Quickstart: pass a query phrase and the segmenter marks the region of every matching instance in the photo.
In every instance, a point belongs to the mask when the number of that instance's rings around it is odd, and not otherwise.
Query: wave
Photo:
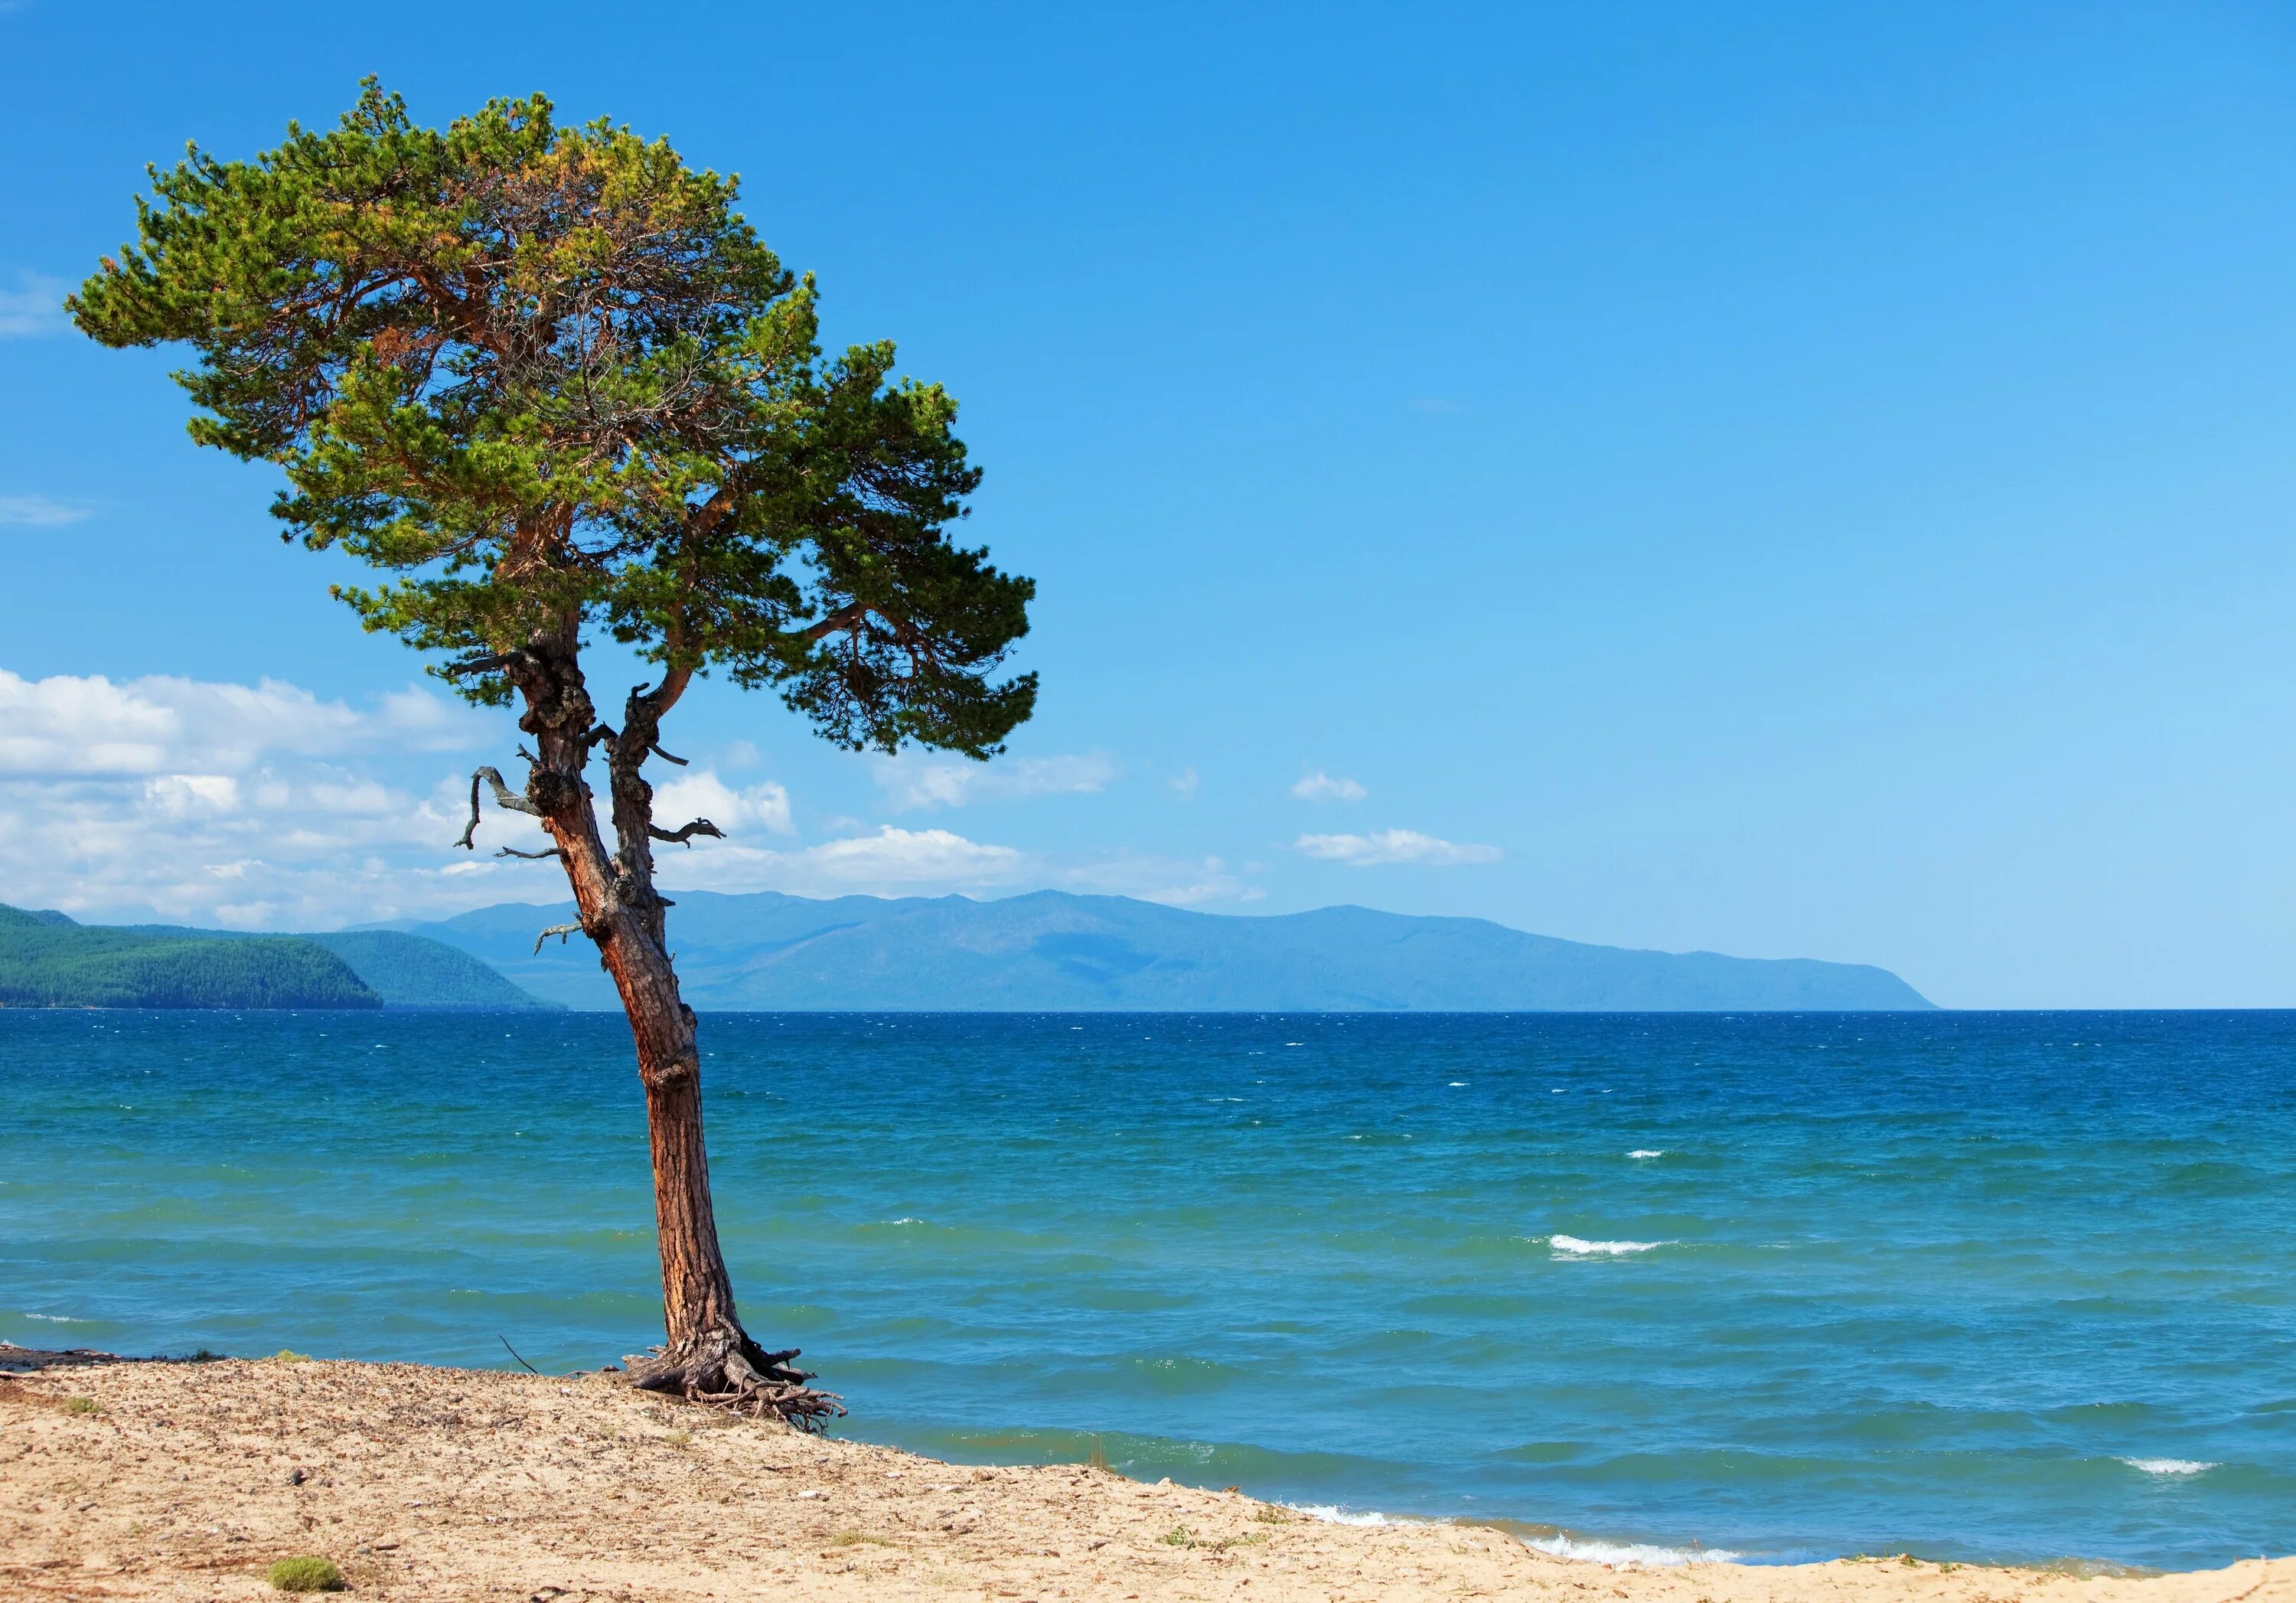
[[[1403,1524],[1423,1523],[1390,1518],[1381,1512],[1351,1509],[1330,1504],[1286,1504],[1292,1511],[1323,1522],[1357,1526],[1382,1526]]]
[[[2186,1476],[2220,1467],[2215,1462],[2162,1458],[2122,1458],[2119,1461],[2149,1475],[2170,1476]]]
[[[1558,1534],[1547,1537],[1522,1539],[1529,1547],[1562,1558],[1620,1566],[1678,1566],[1693,1563],[1737,1563],[1743,1556],[1736,1551],[1718,1549],[1685,1549],[1636,1542],[1616,1542]]]
[[[1639,1160],[1653,1159],[1664,1155],[1664,1149],[1636,1149],[1626,1154],[1629,1158]]]
[[[1587,1240],[1564,1234],[1554,1234],[1546,1239],[1556,1254],[1566,1257],[1578,1258],[1627,1255],[1645,1253],[1672,1242],[1605,1241]]]

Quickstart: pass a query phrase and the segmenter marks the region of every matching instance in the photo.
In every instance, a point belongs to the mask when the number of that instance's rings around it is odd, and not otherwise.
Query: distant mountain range
[[[1536,936],[1480,919],[1409,917],[1346,906],[1288,916],[1213,916],[1124,898],[1045,892],[1002,900],[844,898],[822,901],[772,892],[742,895],[681,892],[668,927],[685,998],[698,1010],[1292,1011],[1924,1011],[1933,1005],[1889,971],[1860,965],[1630,950]],[[534,951],[537,933],[573,917],[570,904],[494,906],[439,922],[391,925],[477,957],[535,996],[578,1008],[619,1006],[594,952],[578,937]]]
[[[164,925],[84,926],[59,911],[26,911],[0,904],[0,1007],[318,1009],[400,1007],[494,1011],[554,1007],[522,991],[481,961],[455,948],[412,934],[381,930],[313,935],[266,935]]]

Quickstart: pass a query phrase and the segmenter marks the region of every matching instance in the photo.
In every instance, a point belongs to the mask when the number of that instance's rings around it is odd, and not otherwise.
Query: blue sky
[[[1111,890],[1242,914],[1352,901],[1626,945],[1875,961],[1954,1006],[2296,1005],[2296,840],[2292,840],[2296,472],[2296,23],[2270,6],[688,7],[670,21],[602,5],[228,6],[189,27],[177,7],[0,5],[0,900],[306,927],[555,893],[545,872],[451,855],[454,775],[511,752],[507,721],[439,703],[396,643],[363,637],[324,591],[338,570],[270,533],[266,473],[192,448],[166,353],[105,353],[63,329],[52,301],[127,233],[142,165],[200,143],[240,156],[340,111],[370,70],[439,122],[494,94],[546,91],[569,116],[612,115],[744,180],[749,216],[789,262],[820,274],[832,340],[896,338],[906,370],[948,384],[987,479],[968,532],[1041,585],[1025,662],[1044,673],[1042,712],[996,765],[853,758],[816,743],[772,701],[712,688],[679,709],[689,800],[738,822],[734,843],[680,861],[682,883],[830,893]]]

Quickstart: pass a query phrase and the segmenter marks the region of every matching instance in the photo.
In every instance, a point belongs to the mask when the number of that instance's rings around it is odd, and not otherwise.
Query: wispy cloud
[[[1367,792],[1359,782],[1350,777],[1334,777],[1319,770],[1302,778],[1290,788],[1292,796],[1306,800],[1357,802],[1365,799]]]
[[[40,526],[62,526],[83,520],[91,514],[87,508],[54,500],[42,495],[0,495],[0,523]]]
[[[1303,834],[1295,842],[1295,849],[1308,857],[1358,867],[1390,864],[1443,866],[1486,864],[1501,860],[1504,851],[1496,846],[1452,843],[1408,829],[1390,829],[1366,834]]]
[[[1469,409],[1462,403],[1447,399],[1433,397],[1416,397],[1406,403],[1410,410],[1424,415],[1452,415],[1464,414]]]
[[[1201,778],[1196,769],[1191,765],[1183,769],[1181,772],[1165,781],[1165,785],[1183,801],[1193,801],[1201,786]]]
[[[68,287],[62,280],[20,271],[15,290],[0,289],[0,338],[36,337],[62,333],[69,326],[62,304]]]
[[[1118,775],[1117,764],[1103,753],[1001,760],[988,763],[906,757],[882,760],[874,769],[874,779],[896,810],[907,810],[939,807],[957,808],[992,800],[1011,800],[1063,793],[1090,793],[1103,791]]]

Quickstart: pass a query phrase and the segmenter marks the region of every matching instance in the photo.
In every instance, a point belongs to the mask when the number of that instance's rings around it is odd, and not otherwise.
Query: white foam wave
[[[1526,1539],[1527,1546],[1563,1558],[1616,1566],[1677,1566],[1698,1563],[1735,1563],[1743,1556],[1736,1551],[1717,1549],[1680,1549],[1644,1543],[1614,1542],[1561,1534],[1546,1538]]]
[[[70,1316],[53,1316],[37,1313],[27,1313],[24,1317],[29,1319],[45,1322],[65,1323],[92,1323],[96,1321],[90,1319]]]
[[[1564,1234],[1555,1234],[1546,1239],[1556,1254],[1574,1257],[1618,1256],[1644,1253],[1672,1243],[1666,1242],[1609,1241],[1588,1240]]]
[[[1366,1526],[1382,1526],[1413,1522],[1392,1520],[1381,1512],[1349,1509],[1334,1505],[1305,1505],[1291,1504],[1286,1506],[1295,1512],[1320,1521],[1348,1525]]]
[[[1663,1149],[1634,1149],[1627,1155],[1630,1159],[1644,1160],[1653,1159],[1665,1155]]]
[[[2132,1467],[2150,1475],[2177,1476],[2192,1476],[2219,1466],[2213,1462],[2161,1458],[2124,1458],[2120,1460]]]

